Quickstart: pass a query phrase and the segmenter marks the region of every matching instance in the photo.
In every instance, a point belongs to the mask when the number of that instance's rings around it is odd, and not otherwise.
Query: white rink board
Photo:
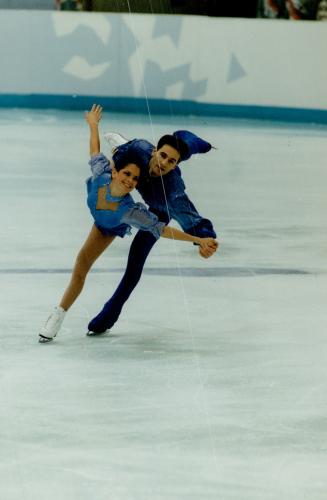
[[[326,110],[327,58],[322,55],[327,43],[327,23],[311,22],[291,22],[268,20],[225,19],[191,16],[109,14],[2,10],[0,18],[0,47],[10,47],[10,56],[6,50],[0,51],[1,76],[0,85],[0,105],[5,95],[82,96],[127,97],[192,102],[203,104],[260,106]]]

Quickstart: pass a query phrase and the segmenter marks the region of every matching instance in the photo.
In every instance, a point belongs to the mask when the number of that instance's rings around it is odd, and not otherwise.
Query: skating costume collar
[[[109,183],[107,191],[106,196],[105,198],[107,202],[116,202],[120,203],[124,198],[127,195],[121,196],[112,196],[110,192],[110,183],[112,179],[112,177]]]

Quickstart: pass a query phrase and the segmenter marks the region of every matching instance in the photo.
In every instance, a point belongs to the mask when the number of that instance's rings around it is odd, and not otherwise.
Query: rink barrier
[[[87,110],[96,102],[112,112],[122,112],[144,114],[179,115],[188,115],[248,119],[254,119],[289,122],[327,124],[327,110],[250,105],[206,103],[185,100],[149,99],[129,97],[112,97],[90,96],[62,95],[34,94],[29,95],[5,94],[0,94],[0,107],[7,108],[57,109],[64,110]]]
[[[10,57],[7,50],[0,51],[1,78],[0,83],[0,107],[56,108],[61,109],[87,109],[91,102],[100,102],[112,111],[173,115],[188,114],[202,116],[248,118],[284,121],[326,123],[327,105],[326,100],[327,58],[319,56],[327,40],[327,24],[311,21],[295,23],[276,20],[214,18],[202,16],[61,12],[3,9],[0,18],[0,42],[2,47],[10,47]]]

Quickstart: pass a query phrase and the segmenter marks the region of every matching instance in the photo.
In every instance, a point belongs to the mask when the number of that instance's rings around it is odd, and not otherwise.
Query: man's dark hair
[[[184,160],[183,159],[187,154],[188,156],[188,148],[185,142],[181,140],[179,140],[173,135],[168,135],[168,134],[161,137],[158,142],[157,147],[158,150],[165,145],[168,145],[176,149],[180,156],[180,157],[179,161]]]

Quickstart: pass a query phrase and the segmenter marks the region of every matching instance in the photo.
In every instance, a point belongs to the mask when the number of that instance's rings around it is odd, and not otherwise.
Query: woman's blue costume
[[[115,197],[111,195],[109,186],[112,179],[110,165],[107,158],[101,153],[92,157],[89,163],[90,164],[93,176],[87,179],[87,203],[94,220],[96,227],[105,235],[113,235],[122,237],[126,234],[130,234],[132,226],[145,231],[150,231],[153,236],[158,240],[165,224],[159,221],[157,216],[149,211],[142,203],[135,203],[130,194],[120,197]],[[97,208],[99,188],[106,187],[106,194],[105,198],[107,202],[117,202],[116,210],[102,209]]]

